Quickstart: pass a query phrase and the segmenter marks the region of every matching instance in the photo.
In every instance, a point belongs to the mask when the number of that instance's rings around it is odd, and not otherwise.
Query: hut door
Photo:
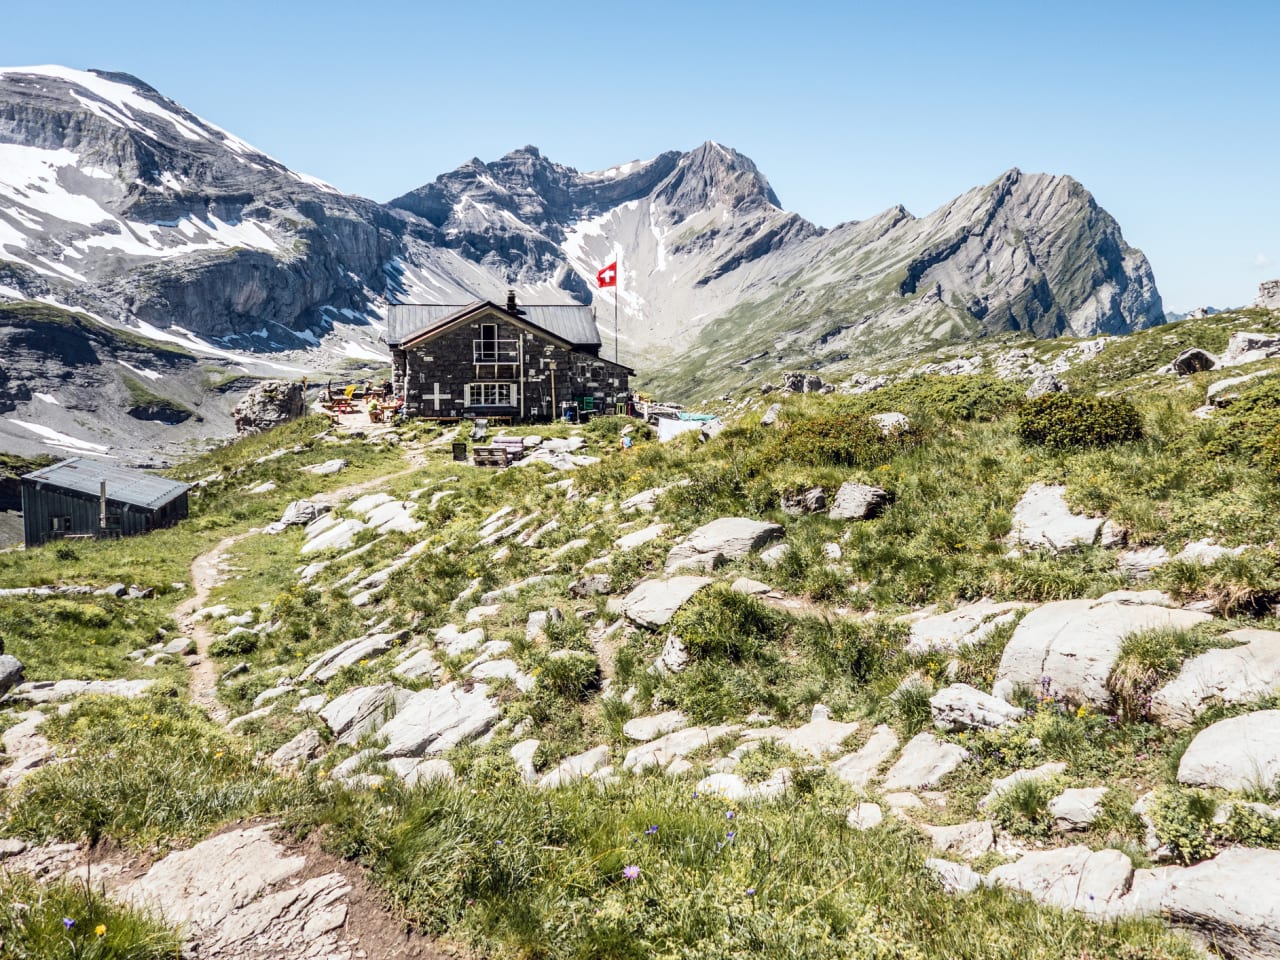
[[[484,360],[492,362],[497,360],[497,324],[481,324],[481,356]]]

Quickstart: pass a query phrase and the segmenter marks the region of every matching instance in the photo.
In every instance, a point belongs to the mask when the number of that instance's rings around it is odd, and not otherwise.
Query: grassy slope
[[[625,753],[621,725],[635,709],[547,655],[554,648],[592,650],[585,623],[603,612],[604,600],[570,601],[566,590],[586,560],[607,553],[618,592],[658,570],[673,540],[702,522],[730,513],[784,522],[793,554],[773,571],[748,558],[722,573],[753,575],[810,600],[812,613],[780,613],[721,590],[708,591],[683,611],[677,625],[695,659],[687,673],[663,680],[646,671],[666,635],[641,631],[607,655],[614,691],[637,686],[639,704],[683,708],[700,720],[740,720],[758,708],[794,725],[819,701],[861,726],[847,745],[854,748],[881,721],[907,736],[928,724],[927,701],[893,693],[908,674],[945,684],[946,658],[903,655],[904,628],[891,618],[916,606],[988,596],[1037,600],[1098,594],[1122,585],[1110,550],[1009,558],[1001,542],[1015,500],[1033,479],[1064,482],[1076,506],[1110,513],[1137,542],[1177,547],[1203,536],[1256,548],[1209,568],[1169,567],[1153,583],[1186,598],[1209,598],[1241,625],[1277,627],[1266,612],[1280,593],[1280,484],[1259,443],[1276,429],[1280,400],[1264,389],[1208,422],[1190,416],[1212,375],[1154,378],[1151,369],[1193,342],[1220,349],[1233,323],[1266,329],[1271,317],[1189,322],[1119,341],[1066,377],[1132,395],[1143,416],[1145,439],[1111,448],[1056,453],[1016,439],[1017,392],[980,378],[921,379],[861,397],[795,397],[784,402],[785,423],[901,409],[917,424],[913,443],[843,442],[844,464],[785,430],[757,428],[753,412],[712,442],[644,443],[620,454],[608,419],[588,427],[604,460],[573,475],[581,496],[571,501],[536,470],[482,471],[449,463],[442,447],[416,472],[388,485],[393,496],[449,490],[424,532],[429,548],[391,578],[376,607],[355,608],[337,581],[382,566],[420,537],[395,534],[328,568],[311,589],[294,582],[300,533],[247,539],[232,559],[237,572],[212,598],[284,624],[252,650],[224,658],[251,668],[221,688],[233,712],[246,713],[258,692],[376,620],[418,636],[453,620],[448,604],[474,579],[483,591],[537,573],[550,577],[506,604],[486,625],[489,638],[511,640],[516,663],[541,679],[530,694],[496,683],[508,721],[531,720],[540,770],[599,742]],[[235,817],[271,810],[303,830],[321,825],[334,848],[365,863],[408,918],[507,956],[733,956],[1186,957],[1191,948],[1155,923],[1096,925],[992,890],[961,900],[944,897],[921,868],[926,846],[904,825],[858,835],[843,824],[853,791],[815,770],[778,804],[734,808],[659,775],[544,794],[520,785],[506,750],[518,739],[509,726],[490,742],[454,751],[460,786],[352,791],[327,784],[327,771],[355,751],[337,747],[304,777],[284,783],[248,761],[314,722],[292,712],[301,690],[230,738],[170,697],[80,706],[49,730],[76,758],[26,781],[41,803],[7,803],[8,828],[31,837],[106,838],[134,846],[186,840]],[[1106,817],[1075,841],[1126,849],[1142,864],[1141,829],[1126,806],[1154,786],[1165,790],[1161,821],[1191,859],[1230,839],[1280,843],[1256,823],[1209,824],[1191,792],[1169,788],[1190,733],[1063,709],[1050,698],[1031,702],[1032,720],[997,733],[956,735],[976,757],[944,785],[952,801],[932,822],[970,820],[992,777],[1054,759],[1068,764],[1059,786],[1112,785]],[[181,580],[191,557],[225,536],[275,517],[291,498],[404,467],[399,452],[357,443],[333,452],[308,421],[219,451],[185,471],[192,479],[218,471],[181,528],[141,540],[85,545],[64,560],[52,548],[0,556],[0,583]],[[10,648],[33,657],[39,677],[118,674],[138,637],[121,627],[97,628],[103,654],[89,665],[46,600],[14,606],[37,619],[31,635],[11,623]],[[847,478],[875,481],[896,495],[883,517],[860,525],[780,513],[778,494],[820,483],[830,492]],[[630,518],[608,509],[625,495],[679,478],[691,481],[660,499],[666,534],[630,554],[610,548]],[[503,505],[561,523],[538,544],[500,560],[476,546],[481,521]],[[1047,796],[1021,795],[992,812],[1013,833],[1045,839]],[[1009,628],[949,666],[962,680],[989,685]],[[1164,642],[1127,648],[1125,682],[1172,669]],[[326,694],[385,679],[389,661],[349,668],[326,686]],[[567,616],[543,641],[524,638],[527,612],[558,605]],[[143,633],[185,594],[172,590],[155,601],[132,602]],[[296,473],[296,465],[345,456],[354,466],[331,481]],[[800,758],[765,750],[740,772],[757,779]],[[123,783],[105,758],[122,746],[147,759]],[[1183,658],[1233,624],[1220,622],[1204,636],[1171,640]],[[272,478],[281,488],[250,499],[243,489]],[[838,565],[825,561],[822,545],[837,540],[844,554]],[[578,535],[589,543],[555,558],[552,552]],[[256,458],[297,444],[303,449],[259,464]]]

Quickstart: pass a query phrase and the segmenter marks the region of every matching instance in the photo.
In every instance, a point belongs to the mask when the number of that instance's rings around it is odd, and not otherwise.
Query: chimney
[[[507,304],[506,308],[509,313],[515,314],[519,312],[517,305],[516,294],[513,289],[509,289],[507,295]]]

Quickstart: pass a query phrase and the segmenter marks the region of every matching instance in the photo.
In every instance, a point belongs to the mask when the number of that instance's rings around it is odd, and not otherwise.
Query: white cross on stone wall
[[[441,393],[440,389],[440,385],[437,381],[434,385],[434,392],[429,394],[424,392],[422,395],[423,400],[434,400],[434,410],[440,411],[440,404],[441,400],[450,400],[452,396],[448,393]]]

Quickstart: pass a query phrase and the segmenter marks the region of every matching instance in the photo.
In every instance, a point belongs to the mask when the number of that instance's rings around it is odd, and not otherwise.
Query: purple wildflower
[[[659,827],[656,825],[652,825],[647,827],[645,831],[645,835],[656,835],[659,831]]]
[[[726,818],[730,820],[735,818],[736,814],[733,810],[727,810],[726,813]]]
[[[63,917],[62,921],[64,928],[68,930],[72,928],[75,924],[75,920],[67,917]]]
[[[752,887],[748,887],[745,892],[747,896],[754,896],[756,892],[756,888]]]
[[[624,867],[622,871],[622,874],[624,878],[630,881],[638,878],[640,874],[640,866],[632,864]]]
[[[731,841],[735,838],[736,832],[732,830],[728,830],[726,834],[726,840]]]

